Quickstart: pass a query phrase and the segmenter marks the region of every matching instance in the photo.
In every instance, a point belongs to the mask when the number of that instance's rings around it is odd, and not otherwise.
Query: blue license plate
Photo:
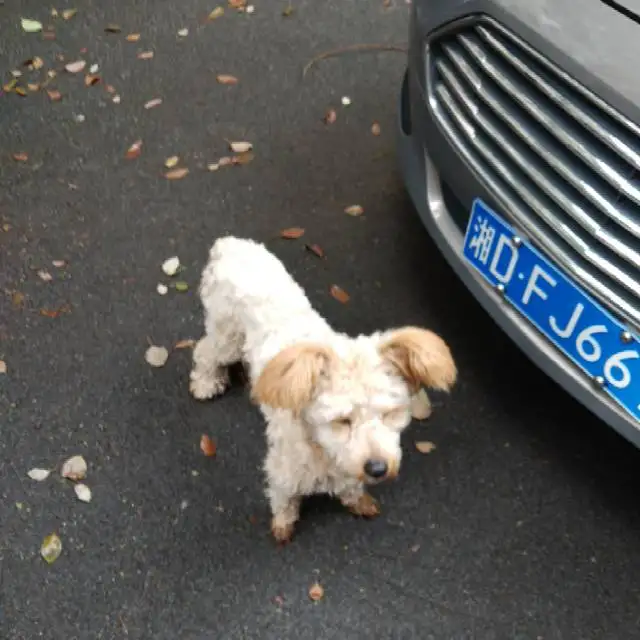
[[[467,229],[463,250],[466,260],[492,285],[502,291],[504,298],[609,395],[640,422],[640,341],[546,258],[527,242],[513,242],[516,232],[483,202],[477,198],[473,204],[471,217]]]

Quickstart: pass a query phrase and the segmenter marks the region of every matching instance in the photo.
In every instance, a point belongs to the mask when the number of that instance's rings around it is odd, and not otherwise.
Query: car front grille
[[[427,49],[428,90],[431,108],[440,125],[461,156],[505,210],[515,227],[613,312],[637,329],[640,323],[640,128],[600,100],[527,44],[490,18],[478,18],[453,25],[430,40]]]

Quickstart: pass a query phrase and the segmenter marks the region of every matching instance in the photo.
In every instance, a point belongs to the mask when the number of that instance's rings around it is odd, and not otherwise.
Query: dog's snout
[[[378,459],[371,459],[367,460],[364,466],[365,473],[370,477],[375,479],[379,479],[383,477],[387,474],[388,470],[388,465],[384,460]]]

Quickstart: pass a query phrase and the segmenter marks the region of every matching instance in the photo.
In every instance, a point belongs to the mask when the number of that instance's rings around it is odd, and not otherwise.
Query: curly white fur
[[[215,241],[202,275],[200,293],[205,313],[205,334],[194,349],[190,388],[193,396],[204,401],[223,392],[228,384],[227,366],[242,360],[248,367],[253,399],[258,402],[267,422],[268,453],[265,462],[267,493],[273,515],[272,530],[279,542],[291,537],[302,497],[318,492],[336,495],[349,509],[362,516],[378,515],[377,503],[365,491],[364,486],[397,475],[401,460],[400,435],[413,415],[422,419],[430,414],[430,403],[421,385],[449,391],[458,375],[448,347],[438,336],[427,330],[409,327],[353,338],[335,331],[312,307],[301,287],[294,281],[280,261],[262,245],[249,240],[226,237]]]

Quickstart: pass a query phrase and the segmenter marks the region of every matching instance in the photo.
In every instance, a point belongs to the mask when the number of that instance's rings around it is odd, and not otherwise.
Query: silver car
[[[609,425],[640,447],[640,106],[640,24],[638,0],[435,0],[413,0],[407,70],[401,90],[398,124],[399,157],[406,186],[426,228],[463,282],[500,326],[540,368]]]

